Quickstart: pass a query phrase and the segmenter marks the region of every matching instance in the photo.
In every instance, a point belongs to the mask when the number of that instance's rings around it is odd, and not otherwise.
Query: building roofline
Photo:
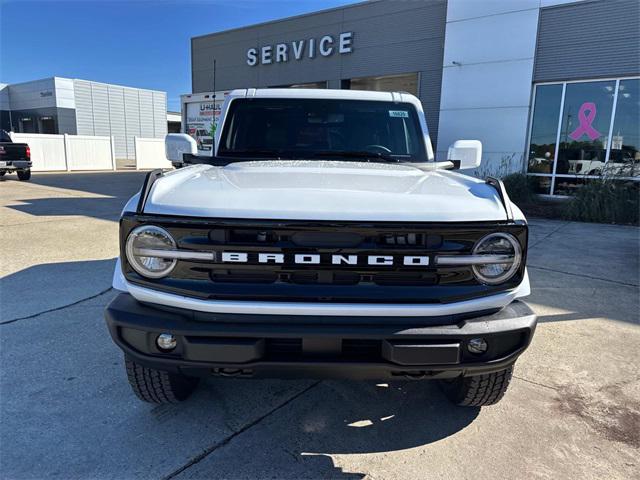
[[[110,86],[140,90],[163,93],[167,94],[167,91],[163,90],[152,89],[143,87],[137,87],[128,85],[124,85],[93,80],[89,80],[78,78],[63,77],[54,75],[55,76],[45,77],[37,79],[20,82],[8,83],[0,83],[10,87],[15,85],[19,85],[37,82],[47,80],[53,80],[58,79],[74,81],[81,81]]]
[[[48,76],[50,77],[45,77],[37,79],[11,83],[9,82],[0,82],[1,84],[9,86],[35,82],[39,81],[48,80],[52,80],[56,78],[63,78],[65,77]]]
[[[365,0],[359,2],[310,12],[273,20],[257,23],[206,34],[198,35],[191,37],[191,40],[214,36],[242,30],[252,28],[279,23],[302,18],[314,15],[320,14],[357,7],[367,4],[375,4],[383,0]]]

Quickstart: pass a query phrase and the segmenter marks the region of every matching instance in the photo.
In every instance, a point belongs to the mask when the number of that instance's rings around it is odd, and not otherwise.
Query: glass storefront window
[[[556,170],[555,174],[590,175],[601,175],[604,169],[607,147],[606,142],[610,125],[616,81],[597,82],[571,83],[566,85],[566,89],[559,149]]]
[[[535,105],[532,122],[530,144],[528,158],[528,173],[552,173],[555,154],[557,135],[559,113],[563,86],[560,83],[555,85],[543,85],[536,88]]]
[[[535,101],[531,119],[530,141],[528,147],[528,171],[536,193],[559,195],[571,195],[585,183],[585,178],[601,176],[640,179],[640,78],[565,82],[550,84],[540,84],[535,87]],[[556,146],[557,137],[560,143]]]
[[[410,74],[392,75],[372,77],[353,78],[348,81],[348,88],[355,90],[366,90],[395,92],[402,91],[418,96],[418,73],[408,73]]]
[[[620,80],[616,110],[612,134],[610,155],[606,170],[608,174],[625,177],[640,177],[640,79]]]

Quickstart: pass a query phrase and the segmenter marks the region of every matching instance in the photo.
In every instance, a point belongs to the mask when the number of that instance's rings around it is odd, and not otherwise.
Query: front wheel
[[[187,399],[195,389],[199,382],[199,378],[192,377],[149,368],[140,365],[131,360],[125,358],[125,363],[128,380],[133,391],[139,399],[146,402],[159,404],[172,403],[177,403]]]
[[[31,177],[31,171],[29,170],[18,170],[17,173],[18,179],[21,181],[26,181],[30,179]]]
[[[487,406],[495,404],[501,400],[505,393],[512,377],[513,364],[506,369],[487,374],[465,377],[461,376],[449,381],[443,379],[439,382],[442,389],[449,400],[459,406]]]

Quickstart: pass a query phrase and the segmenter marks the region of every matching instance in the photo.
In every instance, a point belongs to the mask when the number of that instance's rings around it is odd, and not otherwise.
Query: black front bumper
[[[105,318],[112,338],[128,357],[141,364],[152,368],[198,376],[214,375],[252,377],[288,377],[397,379],[402,378],[449,378],[461,375],[475,375],[500,370],[512,364],[530,343],[536,324],[536,316],[525,303],[516,301],[496,313],[452,321],[450,317],[438,325],[437,319],[408,317],[395,320],[393,324],[376,324],[350,323],[348,318],[306,317],[304,324],[272,315],[237,315],[195,314],[191,311],[143,304],[124,293],[117,296],[106,309]],[[173,351],[166,353],[156,347],[156,338],[161,333],[169,333],[177,337],[178,343]],[[489,346],[487,352],[481,355],[469,353],[467,346],[469,339],[484,338]]]

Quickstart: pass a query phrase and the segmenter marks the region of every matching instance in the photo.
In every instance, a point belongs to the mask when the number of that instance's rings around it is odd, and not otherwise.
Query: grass
[[[539,197],[534,193],[531,178],[522,173],[516,173],[505,176],[502,180],[511,200],[518,205],[527,216],[532,216],[555,219],[563,219],[588,222],[640,225],[640,186],[638,182],[620,180],[613,177],[606,177],[588,182],[576,191],[575,195],[565,201],[552,200]]]

